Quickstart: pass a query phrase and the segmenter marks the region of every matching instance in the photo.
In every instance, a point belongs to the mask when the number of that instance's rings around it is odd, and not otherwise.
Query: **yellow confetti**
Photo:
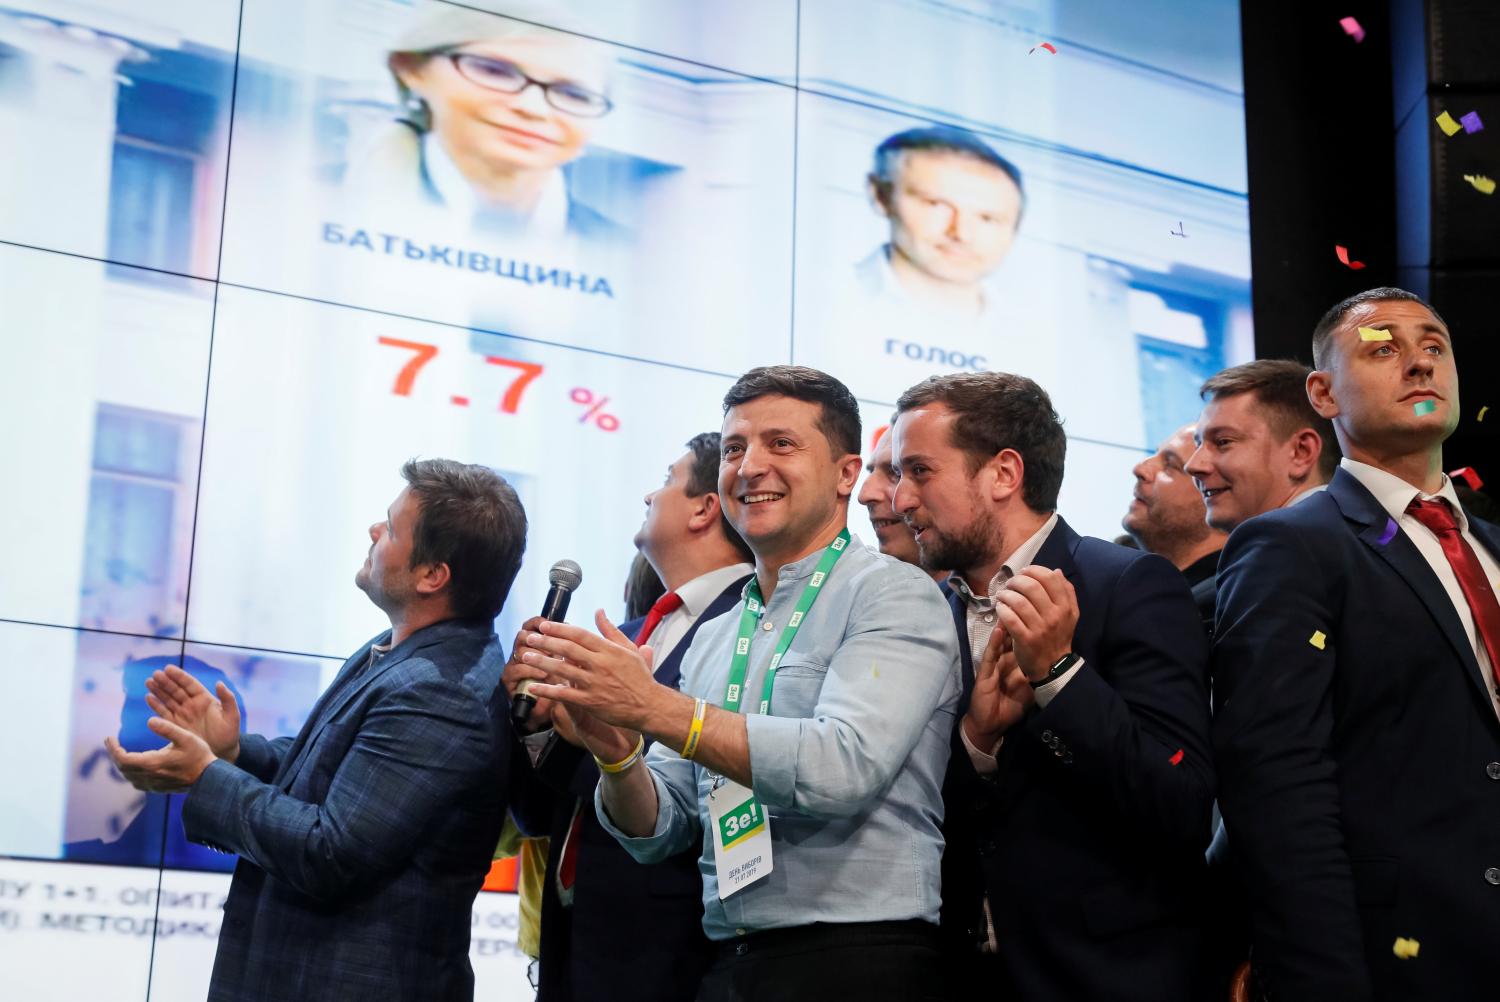
[[[1463,128],[1461,124],[1453,118],[1447,111],[1444,111],[1436,117],[1435,121],[1447,136],[1452,136],[1458,132]]]
[[[1488,409],[1487,405],[1481,407],[1476,419],[1478,421],[1483,421],[1484,416]]]
[[[1309,639],[1309,643],[1316,648],[1320,650],[1325,650],[1326,636],[1322,631],[1315,631]]]
[[[1361,326],[1358,331],[1361,341],[1387,341],[1392,340],[1392,335],[1386,330],[1375,329]]]
[[[1403,937],[1397,937],[1393,945],[1393,954],[1401,959],[1410,959],[1418,957],[1420,948],[1420,941]]]
[[[1483,175],[1464,175],[1463,179],[1469,183],[1477,190],[1481,193],[1487,195],[1493,194],[1496,189],[1496,182],[1488,177]]]

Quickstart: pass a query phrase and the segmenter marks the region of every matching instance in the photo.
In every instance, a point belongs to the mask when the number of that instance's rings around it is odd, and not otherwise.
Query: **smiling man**
[[[651,680],[649,650],[635,646],[598,614],[599,635],[564,624],[544,623],[525,658],[562,684],[537,684],[531,691],[567,704],[603,775],[597,798],[601,821],[640,862],[655,862],[694,845],[702,852],[704,929],[718,951],[697,997],[705,1002],[761,998],[820,1001],[837,995],[900,1002],[931,995],[940,976],[936,934],[940,900],[942,788],[959,686],[956,642],[941,592],[919,568],[882,558],[848,534],[847,511],[859,470],[860,423],[856,401],[842,383],[819,371],[792,365],[751,369],[726,394],[718,487],[730,521],[754,553],[756,570],[739,611],[704,625],[683,659],[681,691]],[[643,758],[642,734],[656,742]]]
[[[1249,518],[1274,509],[1291,505],[1325,486],[1338,465],[1339,451],[1330,423],[1312,408],[1305,389],[1309,368],[1292,360],[1257,360],[1218,372],[1201,386],[1200,395],[1206,402],[1194,434],[1198,445],[1185,466],[1201,491],[1210,527],[1229,533]]]
[[[389,619],[390,627],[353,654],[318,701],[296,738],[241,734],[239,705],[223,682],[211,694],[191,675],[173,666],[147,681],[152,730],[171,744],[158,751],[126,753],[111,736],[105,743],[122,774],[141,790],[186,793],[181,819],[189,840],[240,856],[226,901],[208,998],[211,1002],[267,1002],[271,1000],[469,1000],[474,993],[469,951],[472,903],[484,880],[505,813],[508,788],[508,705],[499,683],[503,656],[492,628],[523,558],[527,520],[514,490],[492,470],[445,460],[410,461],[401,471],[408,484],[369,534],[372,546],[354,581]]]
[[[893,508],[894,492],[897,480],[892,464],[892,438],[888,428],[880,436],[865,467],[867,475],[858,495],[857,501],[866,508],[880,552],[909,564],[920,565],[919,551],[912,530]],[[946,576],[946,571],[931,572],[937,581]]]
[[[1331,420],[1345,457],[1325,492],[1244,523],[1232,536],[1223,553],[1214,659],[1218,710],[1214,725],[1222,810],[1231,849],[1250,899],[1255,976],[1267,996],[1279,999],[1402,1000],[1489,997],[1500,980],[1500,764],[1500,609],[1494,593],[1500,578],[1500,530],[1465,513],[1442,469],[1442,445],[1460,421],[1454,338],[1432,308],[1404,289],[1377,288],[1343,300],[1322,317],[1311,339],[1316,368],[1307,378],[1307,396],[1319,414]]]

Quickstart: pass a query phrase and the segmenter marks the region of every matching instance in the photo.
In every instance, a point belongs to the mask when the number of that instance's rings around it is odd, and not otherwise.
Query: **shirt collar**
[[[1306,489],[1300,492],[1288,501],[1284,507],[1290,507],[1300,503],[1318,492],[1326,491],[1328,485],[1324,483]]]
[[[892,246],[888,243],[878,248],[856,267],[868,290],[876,296],[888,296],[914,308],[927,309],[915,303],[902,285],[891,263]],[[989,316],[993,297],[987,285],[981,280],[980,287],[980,308],[975,318],[982,320]]]
[[[1034,562],[1037,555],[1057,523],[1058,515],[1054,511],[1040,528],[1013,550],[991,580],[987,596],[975,596],[962,575],[952,574],[949,579],[950,585],[968,604],[982,604],[991,602],[993,598],[1016,572]]]
[[[433,133],[429,131],[422,135],[422,157],[429,180],[442,202],[464,218],[471,219],[487,211],[467,180]],[[561,235],[566,231],[569,206],[567,187],[562,171],[553,172],[527,222],[527,232],[539,236]]]
[[[700,617],[711,603],[734,581],[754,572],[753,566],[747,563],[736,563],[713,570],[692,579],[675,590],[683,603],[682,609],[693,618]]]
[[[792,563],[784,565],[779,569],[775,594],[780,595],[783,590],[782,586],[788,583],[810,578],[827,549],[826,544],[814,552]],[[858,536],[851,532],[850,540],[845,549],[845,557],[851,549],[864,546]],[[745,586],[748,590],[749,581]]]
[[[1394,519],[1401,519],[1413,499],[1433,500],[1441,498],[1448,502],[1460,532],[1468,532],[1467,517],[1448,476],[1443,473],[1439,491],[1434,494],[1428,495],[1393,474],[1374,466],[1350,459],[1346,456],[1341,459],[1341,467],[1353,476],[1373,495],[1384,510]]]

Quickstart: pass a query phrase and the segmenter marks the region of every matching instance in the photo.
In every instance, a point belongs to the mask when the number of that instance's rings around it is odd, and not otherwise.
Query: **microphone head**
[[[582,572],[580,566],[574,561],[565,559],[555,563],[549,572],[549,584],[554,587],[561,587],[571,591],[578,588],[582,580]]]

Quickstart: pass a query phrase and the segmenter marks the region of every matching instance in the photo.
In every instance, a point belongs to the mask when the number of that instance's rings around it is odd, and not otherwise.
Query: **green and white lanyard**
[[[843,554],[851,537],[846,527],[829,545],[804,589],[792,614],[782,632],[766,673],[758,713],[768,714],[777,670],[834,565]],[[765,605],[757,579],[752,578],[748,586],[730,672],[723,708],[732,712],[739,712],[744,682],[748,671],[750,641]]]

